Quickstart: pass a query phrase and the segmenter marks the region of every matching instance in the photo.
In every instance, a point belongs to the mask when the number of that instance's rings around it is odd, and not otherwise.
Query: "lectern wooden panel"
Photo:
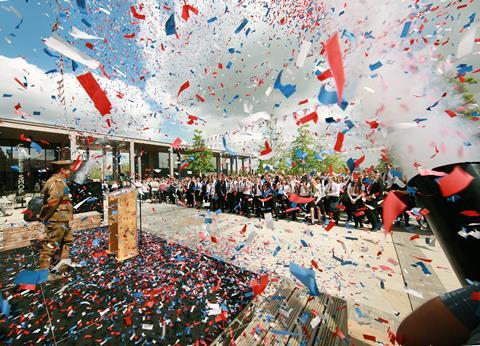
[[[109,240],[109,252],[116,255],[117,260],[122,261],[126,259],[134,257],[138,254],[137,245],[137,194],[136,190],[130,189],[122,189],[107,195],[108,199],[108,218]]]

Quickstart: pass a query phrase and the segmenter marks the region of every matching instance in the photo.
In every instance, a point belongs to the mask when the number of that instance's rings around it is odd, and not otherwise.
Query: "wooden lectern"
[[[138,254],[137,245],[137,193],[135,189],[123,189],[107,194],[108,202],[108,219],[109,241],[109,247],[108,252],[116,255],[116,260],[121,261],[134,257]]]

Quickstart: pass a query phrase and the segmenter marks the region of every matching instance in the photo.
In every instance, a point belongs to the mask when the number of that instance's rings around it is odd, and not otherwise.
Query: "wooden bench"
[[[248,306],[240,314],[211,345],[231,345],[233,339],[235,345],[243,346],[264,345],[287,345],[292,346],[307,345],[338,346],[347,344],[336,332],[338,328],[348,339],[348,315],[346,301],[323,293],[316,297],[310,297],[304,287],[296,287],[292,280],[284,280],[276,289],[274,294],[262,300],[254,301]],[[312,327],[312,320],[315,320],[314,327]]]
[[[0,251],[5,251],[17,248],[25,247],[30,245],[32,240],[37,240],[43,238],[45,226],[39,222],[19,222],[13,223],[4,224],[0,231]],[[101,217],[99,213],[95,211],[90,212],[75,214],[72,221],[70,221],[70,226],[73,232],[98,227],[101,225]]]

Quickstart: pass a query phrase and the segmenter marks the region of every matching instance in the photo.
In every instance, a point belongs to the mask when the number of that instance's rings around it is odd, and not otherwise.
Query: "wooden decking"
[[[331,346],[348,344],[347,304],[344,300],[325,294],[312,298],[305,289],[296,287],[292,281],[284,280],[277,285],[273,295],[253,301],[211,345],[231,345],[233,340],[235,345],[243,346],[264,345],[320,345]]]

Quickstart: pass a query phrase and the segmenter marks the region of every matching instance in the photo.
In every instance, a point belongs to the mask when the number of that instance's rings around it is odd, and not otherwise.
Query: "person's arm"
[[[64,193],[64,184],[58,180],[53,182],[51,186],[47,187],[47,191],[46,192],[47,198],[41,210],[39,219],[43,221],[48,221],[52,216],[55,212],[60,204]]]
[[[424,345],[447,346],[464,345],[469,338],[470,332],[464,324],[449,310],[440,297],[436,297],[425,303],[408,315],[401,323],[396,334],[397,342],[401,345],[405,346]]]

